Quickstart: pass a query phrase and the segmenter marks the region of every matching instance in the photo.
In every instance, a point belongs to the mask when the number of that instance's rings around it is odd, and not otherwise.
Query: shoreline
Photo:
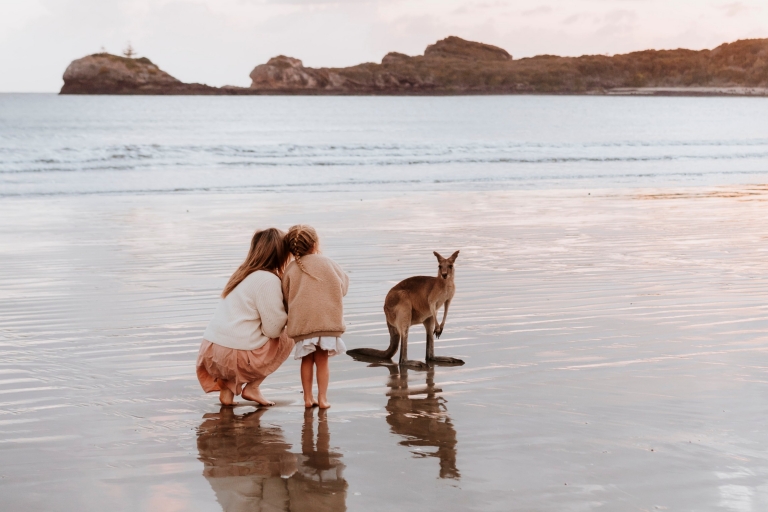
[[[768,181],[713,185],[709,184],[689,185],[625,186],[617,185],[613,187],[552,187],[546,188],[524,187],[460,189],[454,188],[430,189],[401,189],[397,188],[373,190],[364,184],[357,190],[348,188],[320,189],[325,185],[319,185],[317,190],[305,186],[294,188],[273,188],[243,187],[239,189],[225,189],[211,190],[199,189],[177,190],[106,191],[84,192],[33,193],[0,195],[1,200],[65,200],[69,198],[124,198],[163,197],[172,198],[195,197],[207,198],[224,197],[272,197],[280,195],[302,195],[315,198],[320,194],[340,196],[377,198],[397,195],[410,196],[462,194],[521,194],[529,196],[564,195],[572,194],[578,196],[585,194],[605,197],[623,195],[650,198],[673,198],[677,195],[688,197],[739,197],[762,194],[768,191]],[[673,190],[679,192],[663,192]]]
[[[748,87],[666,87],[622,88],[608,89],[603,91],[567,92],[489,91],[410,91],[406,90],[386,91],[351,91],[298,89],[294,90],[272,90],[251,89],[245,88],[219,88],[215,91],[203,92],[149,91],[151,92],[131,91],[118,93],[112,92],[99,93],[89,92],[78,93],[66,92],[52,93],[64,96],[298,96],[373,97],[377,96],[416,97],[486,96],[587,96],[598,97],[602,96],[663,97],[768,97],[768,88]]]

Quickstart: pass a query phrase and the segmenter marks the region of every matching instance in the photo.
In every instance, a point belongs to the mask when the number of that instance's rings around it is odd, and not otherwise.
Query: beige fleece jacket
[[[302,263],[309,274],[304,273],[294,260],[289,264],[282,279],[282,288],[288,314],[287,334],[297,342],[320,336],[339,337],[345,330],[343,315],[343,296],[347,294],[349,279],[341,268],[331,259],[319,254],[312,254],[301,258]]]

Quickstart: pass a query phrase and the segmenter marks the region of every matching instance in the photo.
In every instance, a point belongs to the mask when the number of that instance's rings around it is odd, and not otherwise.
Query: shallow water
[[[7,510],[260,510],[505,510],[579,511],[588,510],[763,510],[768,504],[767,406],[766,261],[768,190],[763,186],[657,189],[396,192],[110,195],[5,198],[0,204],[0,491]],[[404,276],[434,273],[433,251],[462,250],[457,263],[457,294],[436,353],[464,358],[467,365],[418,371],[361,363],[344,356],[332,359],[331,410],[304,412],[296,361],[290,360],[265,382],[264,392],[279,404],[264,412],[248,406],[221,410],[214,395],[203,395],[193,373],[199,340],[228,274],[241,260],[254,227],[289,224],[310,221],[321,232],[325,253],[337,260],[352,278],[346,305],[348,347],[383,346],[388,342],[381,307],[385,291]],[[423,358],[423,332],[414,326],[409,355]]]
[[[754,98],[617,98],[551,97],[404,98],[140,98],[2,94],[0,98],[0,497],[8,510],[393,510],[764,510],[768,504],[765,420],[768,402],[765,257],[768,154],[768,102]],[[254,228],[308,222],[319,228],[325,251],[350,274],[345,341],[350,348],[387,345],[382,305],[387,289],[408,275],[434,273],[433,251],[462,250],[457,263],[457,291],[437,353],[465,358],[466,366],[415,371],[336,358],[332,361],[331,410],[304,411],[296,361],[290,360],[265,382],[265,393],[279,404],[266,411],[251,407],[219,408],[216,397],[202,394],[193,372],[197,348],[225,280],[242,259]],[[423,332],[413,327],[409,356],[424,357]]]

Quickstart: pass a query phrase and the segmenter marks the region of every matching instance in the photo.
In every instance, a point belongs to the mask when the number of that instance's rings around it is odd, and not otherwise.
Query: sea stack
[[[75,60],[68,66],[63,76],[64,84],[60,92],[62,94],[144,94],[148,95],[169,94],[218,94],[217,88],[199,84],[186,84],[165,72],[147,58],[128,58],[105,53],[98,53]]]

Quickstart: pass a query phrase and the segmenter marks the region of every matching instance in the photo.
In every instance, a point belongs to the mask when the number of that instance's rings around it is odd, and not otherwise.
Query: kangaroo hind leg
[[[429,317],[423,322],[426,332],[426,354],[425,358],[427,362],[434,358],[434,336],[435,326],[436,322],[435,317]]]
[[[409,360],[407,357],[407,347],[409,327],[410,321],[406,322],[400,322],[397,327],[400,335],[401,341],[400,356],[399,365],[409,368],[420,369],[428,369],[428,364],[415,360]]]

